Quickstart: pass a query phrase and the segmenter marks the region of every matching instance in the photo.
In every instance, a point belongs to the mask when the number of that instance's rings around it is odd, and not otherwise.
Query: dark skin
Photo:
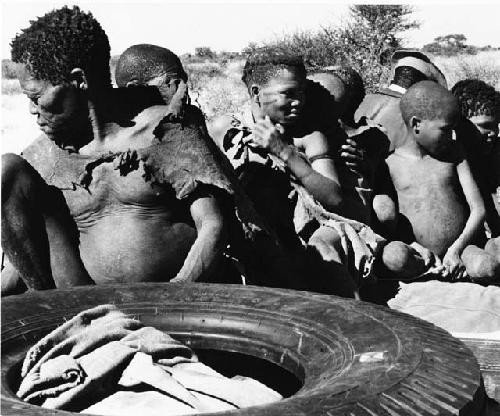
[[[442,91],[444,104],[441,113],[432,121],[413,116],[407,123],[407,136],[405,145],[398,148],[387,160],[390,172],[397,194],[399,211],[410,221],[416,241],[442,257],[444,274],[459,278],[466,276],[466,265],[462,256],[463,251],[477,236],[481,228],[485,213],[483,202],[466,160],[461,156],[462,152],[458,144],[452,141],[452,133],[458,119],[458,110],[448,98],[447,91]],[[443,232],[435,233],[441,228]],[[421,180],[415,181],[415,176]]]
[[[92,179],[86,188],[78,187],[74,190],[62,190],[62,196],[69,214],[64,218],[48,218],[47,211],[36,203],[49,187],[27,169],[22,170],[23,163],[13,155],[8,155],[16,163],[10,163],[2,178],[5,187],[2,196],[8,203],[2,206],[3,210],[15,209],[17,221],[7,217],[2,218],[2,247],[29,288],[42,289],[80,284],[111,282],[154,281],[193,281],[207,277],[216,265],[226,241],[225,224],[217,197],[202,187],[186,201],[179,201],[168,187],[149,184],[142,176],[142,166],[122,177],[114,167],[112,161],[100,164],[92,172]],[[117,102],[113,90],[96,91],[87,82],[84,71],[76,67],[71,74],[72,84],[54,85],[47,81],[36,79],[24,69],[20,75],[21,87],[30,100],[30,112],[35,116],[45,136],[75,158],[75,170],[81,169],[82,163],[104,153],[113,153],[149,147],[154,136],[153,131],[165,114],[167,106],[160,101],[145,103],[124,128],[123,120],[130,117],[119,113],[125,107],[122,93]],[[28,206],[39,216],[20,210],[23,198],[29,201]],[[79,231],[76,241],[69,226],[70,222]],[[29,218],[38,218],[36,228],[30,227]],[[16,241],[25,241],[22,250],[16,249]]]
[[[341,154],[351,172],[344,172],[343,181],[352,180],[359,187],[373,189],[385,177],[382,164],[388,150],[389,142],[386,136],[380,132],[375,137],[373,132],[367,137],[366,126],[360,126],[354,120],[355,105],[351,102],[351,94],[342,80],[333,73],[318,73],[308,77],[323,86],[333,97],[339,108],[339,121],[342,127],[349,137],[341,148]],[[440,266],[439,259],[429,250],[415,242],[411,246],[399,241],[392,241],[385,246],[380,260],[376,264],[377,274],[386,278],[393,278],[398,279],[413,278],[426,271],[429,266]],[[391,219],[384,218],[384,224],[396,221],[396,207],[390,198],[385,199],[385,195],[377,195],[370,197],[363,197],[364,215],[362,221],[372,226],[375,219],[371,217],[370,212],[372,203],[376,216],[380,216],[384,210]],[[394,230],[390,229],[389,234]]]
[[[311,163],[303,158],[301,154],[305,154],[309,159],[317,155],[334,153],[330,143],[324,134],[318,131],[298,137],[294,136],[297,126],[304,122],[304,99],[305,77],[292,70],[284,69],[263,85],[254,84],[249,86],[252,114],[255,121],[252,132],[246,144],[268,152],[283,161],[291,172],[310,193],[326,208],[334,212],[351,214],[348,194],[344,192],[339,181],[336,167],[333,159],[317,159]],[[310,244],[308,250],[312,252],[308,257],[315,259],[315,267],[322,261],[322,270],[318,269],[318,273],[325,276],[336,276],[321,286],[319,277],[311,280],[309,289],[322,291],[348,297],[354,297],[355,287],[345,266],[341,262],[342,255],[337,251],[339,244],[325,247],[323,233],[335,233],[334,239],[339,240],[338,236],[334,230],[323,230],[309,239]],[[232,117],[223,115],[209,125],[209,133],[220,146],[227,131],[231,126]]]

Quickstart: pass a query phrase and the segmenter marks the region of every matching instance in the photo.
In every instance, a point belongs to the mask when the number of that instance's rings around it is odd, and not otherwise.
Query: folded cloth
[[[408,283],[400,283],[399,293],[388,302],[389,307],[413,315],[431,322],[454,334],[469,338],[479,334],[481,338],[485,338],[488,332],[492,340],[500,333],[500,287],[492,286],[483,287],[477,284],[461,282],[450,283],[435,281]]]
[[[344,263],[348,266],[351,273],[355,278],[357,286],[361,285],[363,280],[371,277],[373,272],[373,265],[375,260],[387,242],[384,238],[373,231],[370,227],[365,224],[328,211],[318,202],[311,195],[305,188],[296,182],[292,182],[298,197],[294,220],[296,229],[299,233],[312,220],[316,221],[319,225],[328,227],[334,229],[340,237],[342,246],[344,253]]]
[[[260,383],[227,378],[199,362],[193,351],[164,333],[151,327],[144,327],[139,321],[129,318],[112,305],[102,305],[80,313],[42,339],[27,352],[22,369],[22,381],[17,394],[23,400],[46,408],[82,411],[86,413],[120,415],[124,414],[171,415],[221,411],[278,400],[281,396]],[[250,400],[247,395],[254,395]]]
[[[22,399],[29,402],[36,402],[45,398],[59,395],[77,386],[82,383],[85,376],[83,370],[75,359],[67,355],[61,355],[43,363],[38,371],[27,374],[22,383],[17,394]]]

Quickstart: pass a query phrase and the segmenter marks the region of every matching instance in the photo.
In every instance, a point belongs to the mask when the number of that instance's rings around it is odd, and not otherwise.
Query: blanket
[[[125,414],[164,415],[191,414],[229,410],[279,400],[282,396],[255,380],[242,377],[227,378],[199,362],[193,351],[163,332],[151,327],[145,327],[140,321],[130,318],[112,305],[101,305],[80,313],[47,335],[30,348],[24,360],[21,372],[22,380],[16,395],[23,400],[47,408],[98,414],[121,415]]]

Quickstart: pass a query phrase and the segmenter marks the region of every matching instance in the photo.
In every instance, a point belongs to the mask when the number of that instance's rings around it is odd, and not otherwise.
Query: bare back
[[[449,161],[441,161],[428,156],[421,158],[415,158],[399,154],[395,152],[387,160],[391,177],[397,193],[399,212],[407,218],[411,225],[416,241],[439,255],[443,255],[447,249],[457,238],[462,232],[469,216],[469,208],[461,187],[457,171],[457,166],[460,161],[458,156]]]

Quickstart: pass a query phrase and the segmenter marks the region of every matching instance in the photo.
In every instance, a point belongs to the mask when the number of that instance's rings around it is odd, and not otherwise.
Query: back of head
[[[294,71],[306,77],[306,72],[302,57],[299,55],[290,54],[282,52],[272,51],[264,48],[253,53],[247,58],[244,66],[242,80],[248,88],[253,84],[260,85],[266,84],[269,80],[277,75],[281,70],[286,69]]]
[[[433,120],[447,116],[452,116],[454,117],[459,115],[459,109],[458,102],[451,92],[437,83],[432,81],[421,81],[410,87],[403,96],[400,101],[400,108],[403,119],[408,126],[412,117],[416,117],[422,120]]]
[[[341,103],[343,108],[341,110],[343,115],[354,115],[355,111],[362,102],[365,95],[365,89],[362,77],[353,68],[346,66],[331,66],[318,69],[313,71],[309,78],[314,80],[320,83],[336,97],[340,98]]]
[[[71,71],[76,68],[83,69],[90,85],[97,87],[110,87],[111,83],[109,67],[110,51],[108,37],[96,19],[89,13],[82,12],[77,5],[70,8],[65,6],[59,9],[54,10],[31,22],[29,27],[21,31],[11,42],[11,53],[13,62],[25,64],[28,71],[38,79],[50,81],[54,85],[69,82]]]
[[[119,87],[125,87],[128,83],[133,82],[139,85],[145,85],[151,80],[156,77],[166,75],[172,78],[179,78],[187,82],[187,75],[184,70],[181,62],[177,55],[168,49],[156,45],[146,44],[138,44],[127,48],[121,55],[117,63],[115,71],[115,78],[116,82]]]
[[[464,117],[469,118],[476,116],[489,116],[500,117],[500,93],[495,90],[495,88],[481,80],[475,79],[467,79],[458,82],[453,86],[452,91],[453,95],[457,97],[460,107],[461,112]]]
[[[416,83],[421,81],[428,80],[427,76],[418,70],[410,66],[400,66],[395,68],[394,73],[394,77],[392,83],[393,83],[403,88],[407,89]]]
[[[447,89],[447,83],[443,74],[437,66],[433,63],[427,55],[417,50],[408,50],[402,49],[395,52],[392,57],[391,62],[393,74],[392,84],[393,83],[403,88],[408,88],[417,82],[425,80],[431,80],[436,82]]]

